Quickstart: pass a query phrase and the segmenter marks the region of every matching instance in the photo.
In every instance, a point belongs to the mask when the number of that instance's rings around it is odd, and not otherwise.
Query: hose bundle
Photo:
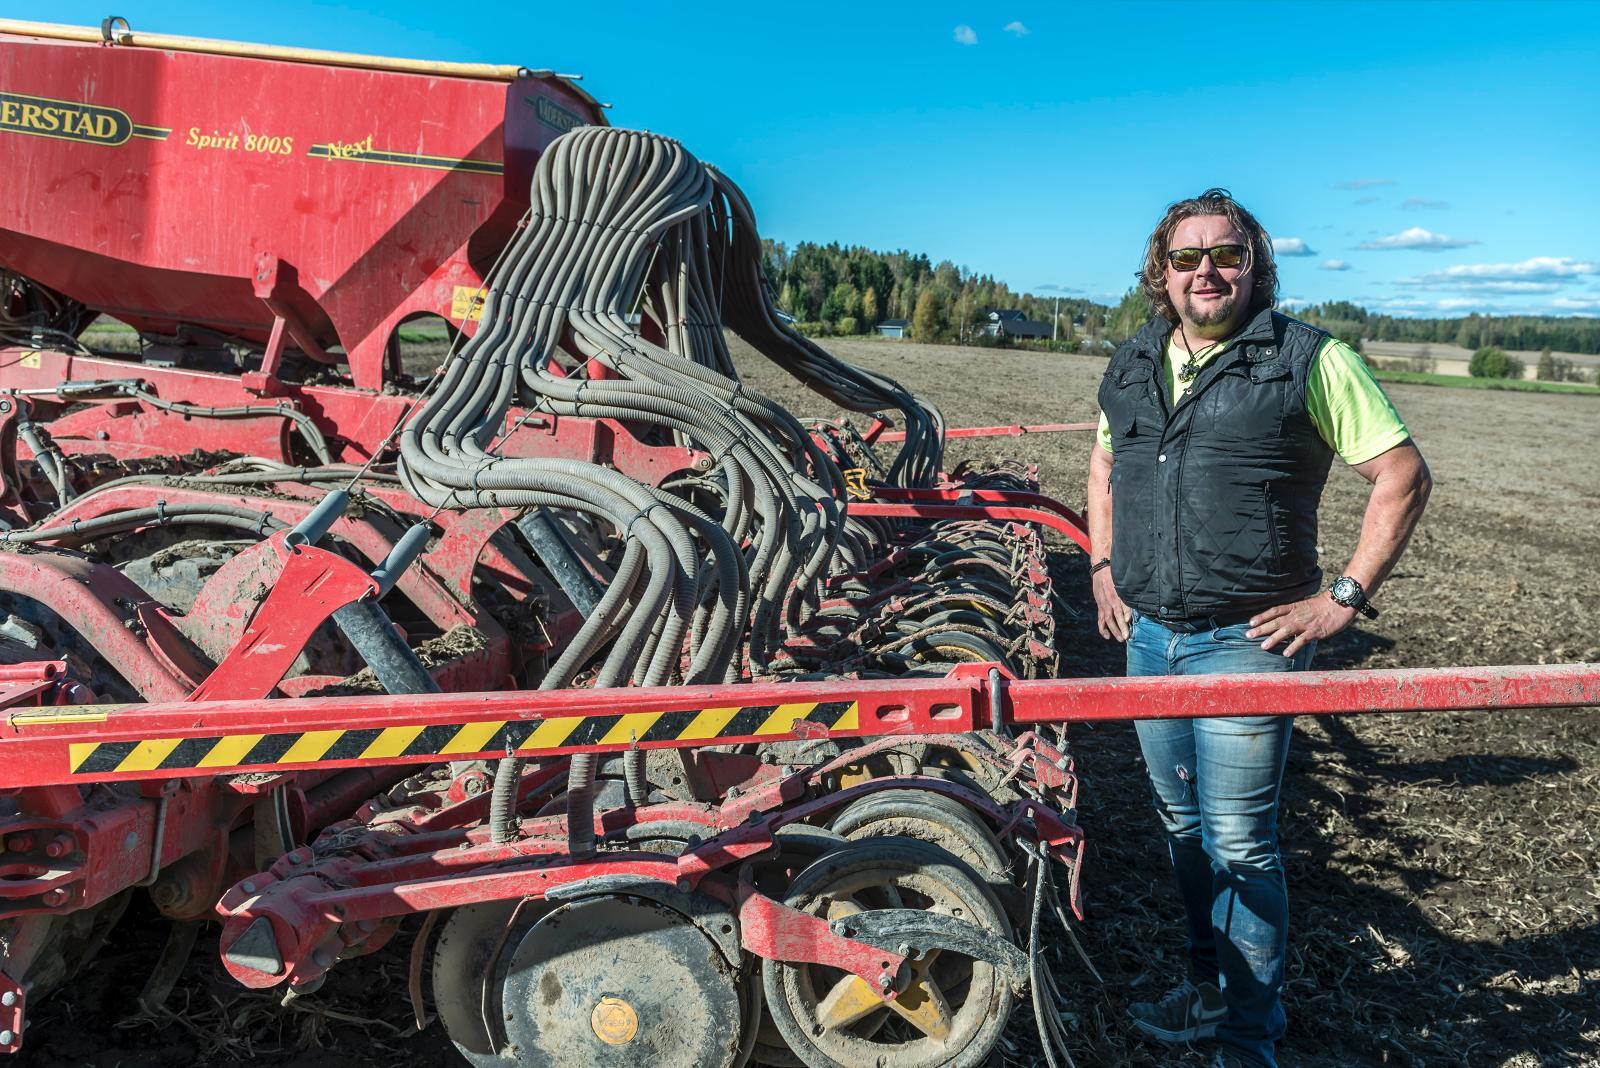
[[[579,512],[619,533],[626,547],[616,575],[581,631],[543,682],[559,688],[610,642],[596,685],[729,681],[739,678],[746,633],[751,668],[764,668],[790,629],[814,607],[817,583],[829,573],[863,563],[870,546],[846,518],[844,484],[838,468],[793,415],[738,380],[722,334],[725,325],[825,397],[856,411],[898,410],[908,429],[907,442],[889,471],[903,485],[926,485],[938,471],[942,453],[942,419],[895,382],[841,362],[780,324],[767,296],[752,213],[737,186],[669,139],[642,132],[588,126],[559,138],[543,156],[534,176],[530,218],[489,278],[480,329],[447,363],[437,387],[401,435],[400,474],[411,493],[437,507],[533,507]],[[590,463],[499,456],[495,445],[513,405],[557,415],[614,419],[652,426],[712,455],[714,490],[723,514],[714,517],[686,499]]]

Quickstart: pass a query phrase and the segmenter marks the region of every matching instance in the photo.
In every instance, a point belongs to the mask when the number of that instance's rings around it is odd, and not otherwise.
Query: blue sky
[[[535,4],[490,0],[451,5],[399,0],[365,6],[311,2],[230,4],[119,0],[115,8],[138,29],[440,59],[504,62],[583,73],[585,88],[614,105],[613,122],[671,134],[744,185],[766,236],[925,251],[1033,292],[1051,286],[1108,301],[1131,285],[1143,240],[1167,202],[1218,184],[1230,188],[1278,238],[1282,295],[1297,302],[1346,298],[1394,314],[1464,314],[1470,311],[1600,314],[1600,3],[1407,3],[841,4]],[[13,4],[12,17],[98,24],[107,0]]]

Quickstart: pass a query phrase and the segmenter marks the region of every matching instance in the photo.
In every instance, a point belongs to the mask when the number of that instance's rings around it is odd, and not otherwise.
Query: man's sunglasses
[[[1245,246],[1237,244],[1225,244],[1207,248],[1181,248],[1168,251],[1167,257],[1173,269],[1185,272],[1197,270],[1206,254],[1210,256],[1213,264],[1216,268],[1232,268],[1242,265]]]

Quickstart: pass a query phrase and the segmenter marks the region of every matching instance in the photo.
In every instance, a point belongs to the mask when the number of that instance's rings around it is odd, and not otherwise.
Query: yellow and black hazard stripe
[[[344,162],[357,162],[495,175],[503,174],[504,164],[495,161],[397,152],[379,149],[357,148],[327,143],[313,145],[306,151],[309,157]]]
[[[733,738],[759,738],[788,735],[802,719],[835,730],[859,729],[859,703],[852,701],[827,701],[565,717],[538,721],[490,720],[445,724],[244,734],[71,744],[70,772],[83,775],[215,768],[219,773],[241,767],[344,761],[382,762],[414,757],[451,756],[482,752],[543,751],[582,746],[606,746],[669,741],[715,742]]]

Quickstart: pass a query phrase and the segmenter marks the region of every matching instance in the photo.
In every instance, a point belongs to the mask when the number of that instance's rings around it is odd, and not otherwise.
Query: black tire
[[[927,976],[942,996],[928,999],[943,1004],[949,1034],[940,1040],[921,1035],[886,1006],[837,1027],[824,1027],[816,1014],[823,1000],[818,988],[830,989],[851,981],[848,973],[822,966],[768,960],[763,962],[763,986],[773,1023],[793,1053],[811,1068],[869,1064],[882,1068],[978,1068],[987,1061],[1010,1016],[1015,997],[1003,977],[989,964],[949,952],[939,954]],[[843,901],[855,901],[860,908],[909,907],[943,911],[1010,940],[1013,934],[999,902],[979,875],[951,853],[921,840],[886,836],[853,843],[821,858],[796,877],[785,903],[813,915],[826,916]]]

